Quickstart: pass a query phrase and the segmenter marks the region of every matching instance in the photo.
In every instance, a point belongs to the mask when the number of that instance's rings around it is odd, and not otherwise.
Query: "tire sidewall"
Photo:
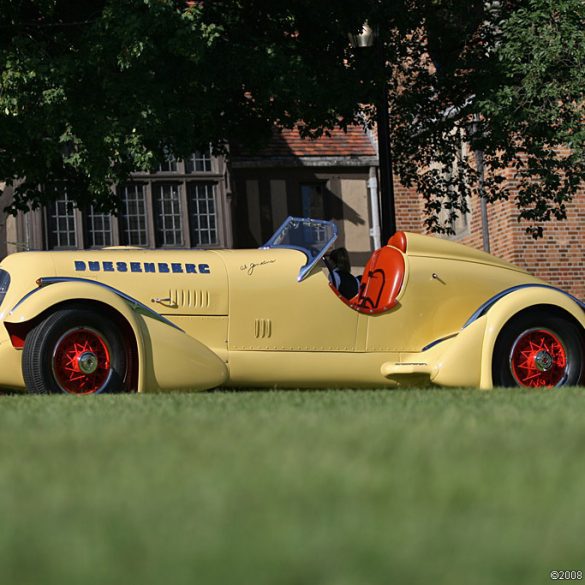
[[[29,332],[25,341],[23,352],[23,375],[27,389],[31,393],[47,394],[52,393],[66,393],[57,382],[53,370],[53,357],[56,346],[59,341],[67,332],[80,328],[87,328],[93,330],[103,338],[109,347],[111,374],[108,380],[99,393],[109,393],[123,391],[128,375],[128,357],[119,327],[109,319],[92,310],[75,308],[56,311]]]
[[[560,340],[566,352],[567,370],[563,379],[557,386],[565,386],[578,385],[585,377],[584,341],[583,336],[578,327],[568,319],[541,312],[517,315],[505,325],[497,338],[493,354],[492,368],[493,386],[516,387],[520,386],[513,374],[510,363],[513,348],[515,343],[522,334],[532,329],[542,329],[550,331]]]

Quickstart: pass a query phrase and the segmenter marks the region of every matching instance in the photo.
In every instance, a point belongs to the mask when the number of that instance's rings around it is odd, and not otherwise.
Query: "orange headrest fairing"
[[[401,252],[406,253],[407,247],[407,238],[405,232],[401,231],[398,231],[388,239],[387,245],[392,246],[400,250]]]

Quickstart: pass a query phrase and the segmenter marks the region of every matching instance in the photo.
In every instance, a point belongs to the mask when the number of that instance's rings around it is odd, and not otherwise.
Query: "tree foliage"
[[[38,206],[55,195],[49,186],[67,183],[69,196],[81,206],[95,201],[106,210],[117,207],[111,184],[125,179],[131,171],[150,169],[170,154],[180,157],[211,143],[218,152],[235,143],[252,150],[268,141],[273,126],[295,127],[310,139],[336,127],[373,123],[374,105],[386,82],[396,168],[403,182],[416,185],[426,198],[429,228],[440,231],[450,228],[438,220],[439,209],[446,208],[454,214],[466,209],[467,197],[477,185],[477,170],[461,144],[486,152],[485,194],[491,201],[508,196],[509,168],[513,168],[519,214],[533,223],[565,215],[565,206],[585,174],[583,159],[584,15],[582,0],[370,0],[354,1],[267,0],[87,0],[0,0],[0,175],[16,186],[12,211]],[[347,32],[357,32],[366,20],[379,31],[378,50],[354,50],[349,46]]]
[[[416,184],[425,197],[428,211],[427,224],[433,231],[448,231],[450,223],[440,224],[438,212],[443,207],[455,214],[465,210],[468,197],[477,189],[478,174],[474,158],[465,157],[460,144],[468,144],[471,151],[482,151],[485,164],[484,193],[489,202],[514,196],[519,219],[526,220],[527,230],[537,237],[542,234],[542,221],[566,218],[566,205],[585,178],[584,136],[583,129],[585,95],[585,5],[579,0],[531,0],[512,2],[477,3],[468,15],[458,22],[450,19],[451,14],[464,15],[465,2],[458,5],[458,0],[430,1],[440,8],[427,23],[416,59],[401,70],[406,86],[397,98],[394,113],[396,148],[405,148],[397,163],[404,181]],[[424,63],[425,56],[431,59],[433,66]]]

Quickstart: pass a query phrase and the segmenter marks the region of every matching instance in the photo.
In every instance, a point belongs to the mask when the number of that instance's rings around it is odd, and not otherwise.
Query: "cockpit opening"
[[[307,261],[299,270],[297,281],[303,281],[319,261],[323,260],[330,273],[330,286],[341,300],[356,311],[371,314],[384,312],[395,306],[404,281],[405,271],[405,255],[407,248],[407,235],[403,232],[398,232],[391,237],[386,245],[374,251],[368,261],[361,277],[355,284],[350,283],[348,278],[344,278],[344,284],[335,275],[338,258],[326,258],[325,254],[331,248],[337,237],[337,227],[333,222],[308,218],[288,217],[261,249],[280,248],[288,248],[301,251],[306,255]],[[342,270],[350,275],[349,270]],[[332,256],[338,251],[334,250]]]

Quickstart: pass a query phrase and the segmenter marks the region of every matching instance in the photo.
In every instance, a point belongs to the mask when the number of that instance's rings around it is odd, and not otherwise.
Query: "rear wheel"
[[[22,364],[24,380],[29,393],[65,393],[81,395],[123,391],[127,388],[129,368],[129,354],[119,327],[110,320],[89,309],[61,309],[52,314],[30,331],[25,340]]]
[[[494,385],[512,387],[555,387],[579,384],[585,377],[585,345],[583,334],[578,326],[566,318],[541,312],[520,314],[514,318],[504,327],[497,340],[493,355],[492,372]]]

